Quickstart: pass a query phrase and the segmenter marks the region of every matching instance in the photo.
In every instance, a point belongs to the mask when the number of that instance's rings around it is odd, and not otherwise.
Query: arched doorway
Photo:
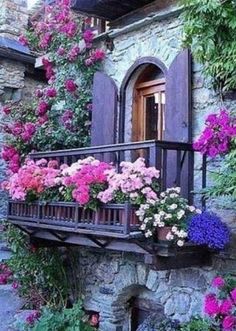
[[[163,72],[156,66],[152,64],[146,66],[140,74],[135,84],[133,94],[132,119],[132,141],[142,141],[155,139],[158,140],[162,140],[164,136],[165,124],[165,78]]]
[[[121,103],[119,129],[119,141],[122,142],[140,141],[156,139],[157,140],[162,140],[164,136],[165,124],[165,102],[166,104],[165,87],[167,70],[164,64],[156,58],[150,57],[146,57],[136,61],[128,71],[123,81],[121,88]]]

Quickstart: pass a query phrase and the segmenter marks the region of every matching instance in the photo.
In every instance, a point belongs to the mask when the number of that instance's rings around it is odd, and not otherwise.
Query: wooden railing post
[[[194,199],[193,199],[194,181],[194,151],[189,151],[188,162],[188,201],[191,206],[192,204]]]
[[[207,184],[207,159],[206,155],[203,155],[202,158],[202,189],[205,189]],[[201,199],[202,207],[204,210],[206,206],[206,199],[203,194]]]
[[[131,204],[128,202],[125,203],[125,204],[123,216],[124,233],[125,234],[129,234],[130,232],[130,224],[131,218],[130,220],[131,214]]]

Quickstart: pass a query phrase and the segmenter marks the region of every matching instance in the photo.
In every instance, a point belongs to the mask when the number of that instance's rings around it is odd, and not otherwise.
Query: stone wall
[[[215,256],[212,266],[199,268],[189,268],[176,270],[156,271],[149,266],[143,263],[143,257],[137,254],[116,253],[85,249],[75,249],[75,253],[78,260],[78,268],[77,277],[82,289],[82,293],[85,297],[84,304],[85,309],[89,311],[94,311],[100,313],[100,324],[99,331],[129,331],[130,317],[131,310],[130,303],[130,298],[136,298],[153,301],[153,311],[157,310],[156,314],[162,319],[164,316],[181,321],[187,321],[191,316],[201,315],[204,295],[209,288],[213,277],[218,273],[235,270],[235,262],[225,260]]]
[[[0,36],[6,37],[8,38],[17,40],[20,34],[24,32],[26,29],[28,24],[27,1],[28,0],[2,0],[1,2],[0,21]]]

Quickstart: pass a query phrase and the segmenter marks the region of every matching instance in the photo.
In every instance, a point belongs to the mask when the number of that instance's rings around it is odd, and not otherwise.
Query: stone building
[[[29,18],[29,14],[27,10],[27,0],[1,0],[0,25],[0,106],[8,101],[19,102],[17,101],[32,102],[32,98],[35,87],[45,81],[41,70],[34,70],[36,56],[31,54],[30,50],[28,48],[21,45],[18,40],[20,35],[24,33],[28,27]],[[0,218],[3,219],[6,217],[6,202],[4,205],[5,194],[1,192],[0,200],[1,204],[0,211]],[[1,160],[0,167],[0,179],[4,179],[4,171],[5,165]],[[4,138],[2,134],[0,136],[0,145],[4,144]]]
[[[190,52],[182,49],[182,32],[181,9],[174,0],[157,1],[143,0],[136,1],[96,0],[72,0],[74,10],[101,18],[110,22],[110,30],[97,36],[97,43],[107,48],[107,56],[105,60],[102,73],[95,74],[94,85],[92,140],[94,146],[156,139],[190,143],[201,132],[206,115],[217,109],[218,97],[208,85],[207,81],[202,75],[200,66],[192,60]],[[167,317],[185,322],[193,315],[201,315],[203,297],[214,275],[223,272],[235,272],[235,255],[230,251],[226,256],[214,255],[211,262],[205,265],[175,269],[174,264],[166,268],[157,264],[153,265],[148,264],[143,255],[125,251],[125,246],[118,252],[109,251],[105,249],[112,242],[112,238],[103,240],[90,234],[90,245],[95,248],[82,248],[76,249],[78,261],[78,277],[85,297],[84,306],[86,310],[99,313],[100,319],[99,331],[144,331],[155,330],[155,326],[149,328],[145,325]],[[184,194],[189,195],[189,186],[188,159],[183,159],[182,187]],[[195,158],[194,186],[199,188],[199,183],[202,179],[200,159]],[[168,167],[167,184],[173,186],[175,175],[171,156]],[[233,230],[235,218],[234,212],[216,210],[222,214]],[[89,240],[84,234],[78,240],[71,234],[71,242],[86,246]],[[48,233],[46,239],[60,240],[59,232]],[[227,100],[228,107],[234,107],[235,101]],[[67,242],[68,235],[60,237],[62,241]],[[38,237],[44,235],[43,228],[38,233]],[[199,204],[198,198],[195,203]]]
[[[75,9],[92,15],[96,15],[110,21],[110,30],[97,37],[98,45],[107,46],[107,56],[103,68],[104,86],[101,82],[103,77],[95,78],[92,144],[97,145],[153,139],[159,139],[186,142],[192,142],[201,132],[207,114],[216,111],[218,106],[218,97],[202,74],[200,65],[194,62],[189,52],[182,47],[182,29],[181,10],[175,0],[157,1],[120,2],[116,1],[78,1],[73,1]],[[85,296],[85,309],[100,312],[100,331],[121,331],[152,330],[156,328],[145,328],[149,317],[161,319],[165,316],[182,321],[188,320],[191,315],[201,315],[203,296],[207,289],[213,276],[219,272],[235,271],[235,258],[233,254],[222,257],[214,256],[211,266],[157,271],[143,262],[142,258],[136,254],[116,253],[83,250],[78,251]],[[235,230],[235,211],[225,211],[217,208],[217,213],[224,215],[224,220]],[[195,185],[201,180],[199,159],[195,159]],[[103,90],[107,80],[112,81],[113,89],[104,96]],[[235,106],[235,101],[230,99],[225,101],[229,108]],[[150,114],[154,109],[158,109],[158,113]],[[105,128],[104,123],[109,123],[109,128]],[[161,124],[152,126],[153,122]],[[214,209],[213,205],[208,207]]]

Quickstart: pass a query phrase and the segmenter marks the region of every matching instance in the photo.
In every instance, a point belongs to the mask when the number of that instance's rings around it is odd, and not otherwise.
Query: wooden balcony
[[[162,244],[147,240],[139,229],[139,223],[135,213],[135,207],[129,204],[111,204],[101,205],[97,211],[85,210],[76,203],[56,202],[47,203],[37,202],[32,203],[9,201],[8,220],[29,234],[33,240],[38,243],[64,245],[78,245],[96,248],[136,253],[144,255],[146,263],[156,264],[160,270],[169,266],[182,267],[209,263],[209,252],[201,247],[196,247],[189,244],[182,249],[178,249],[170,245]],[[192,148],[191,144],[159,141],[146,141],[144,142],[131,143],[57,151],[32,153],[31,158],[35,160],[43,158],[50,160],[56,160],[61,164],[65,163],[69,165],[78,160],[89,156],[93,156],[100,160],[108,162],[112,161],[119,172],[119,163],[124,160],[133,161],[140,156],[145,157],[147,165],[154,166],[161,171],[159,183],[162,191],[173,185],[182,187],[183,194],[192,204],[193,200],[194,178],[194,159],[195,153]],[[202,157],[201,175],[203,188],[206,183],[206,158]],[[166,257],[170,257],[167,263]]]

